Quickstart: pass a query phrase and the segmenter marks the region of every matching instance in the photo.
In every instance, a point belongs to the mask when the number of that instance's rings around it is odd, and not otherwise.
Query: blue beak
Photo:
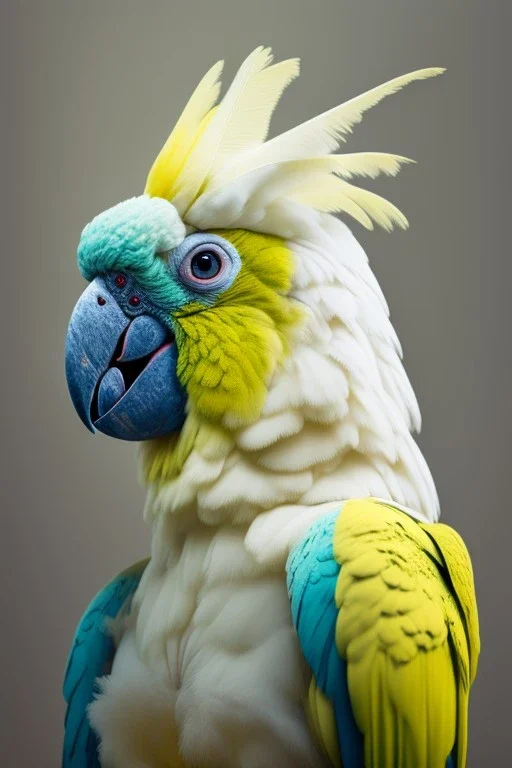
[[[76,410],[85,425],[93,432],[97,429],[110,436],[133,441],[158,437],[180,429],[185,421],[186,394],[176,376],[177,352],[175,341],[170,331],[150,314],[143,313],[130,316],[120,305],[109,290],[103,278],[96,278],[83,293],[76,305],[70,320],[66,341],[66,374],[69,391]]]

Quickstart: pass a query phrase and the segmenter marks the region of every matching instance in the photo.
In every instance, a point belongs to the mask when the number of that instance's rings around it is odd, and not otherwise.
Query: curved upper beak
[[[83,423],[93,432],[97,429],[105,434],[125,440],[143,440],[164,435],[182,427],[185,417],[186,394],[177,377],[177,349],[170,331],[149,313],[130,317],[109,290],[103,278],[96,278],[82,294],[71,316],[66,342],[66,375],[71,399]]]
[[[96,278],[82,294],[73,311],[70,321],[66,339],[65,364],[68,387],[74,407],[84,424],[93,432],[92,405],[97,383],[108,367],[121,336],[131,320],[125,315],[100,278]]]

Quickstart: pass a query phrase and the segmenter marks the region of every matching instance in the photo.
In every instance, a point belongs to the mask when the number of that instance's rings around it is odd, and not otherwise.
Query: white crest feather
[[[373,221],[389,231],[395,225],[406,229],[407,221],[404,215],[391,203],[378,195],[356,187],[345,180],[357,175],[375,177],[381,173],[395,175],[402,165],[411,161],[400,156],[381,153],[358,153],[350,155],[333,155],[294,161],[285,161],[261,167],[236,178],[221,189],[217,188],[209,189],[195,202],[188,212],[188,220],[194,225],[212,226],[209,216],[215,215],[219,221],[226,221],[227,217],[233,217],[233,204],[256,221],[259,216],[258,211],[262,211],[277,198],[285,197],[320,211],[329,212],[342,212],[351,216],[368,229],[373,229]],[[223,213],[223,207],[227,203],[230,207],[230,213]]]
[[[397,92],[413,81],[422,80],[437,76],[445,70],[441,68],[426,68],[398,77],[372,89],[297,126],[274,138],[261,147],[246,153],[245,157],[241,157],[236,173],[243,173],[258,167],[272,163],[311,157],[333,152],[353,127],[361,121],[364,113],[388,96]],[[225,178],[229,176],[232,169],[228,167],[225,171]]]

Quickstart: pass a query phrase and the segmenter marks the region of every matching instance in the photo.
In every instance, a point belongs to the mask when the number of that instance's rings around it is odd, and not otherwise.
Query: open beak
[[[70,320],[66,341],[66,375],[71,398],[81,420],[92,432],[96,429],[108,435],[126,440],[143,440],[164,435],[180,429],[184,422],[186,395],[176,376],[177,351],[174,339],[170,331],[150,314],[140,314],[134,317],[126,314],[108,289],[103,278],[96,278],[83,293],[75,307]]]

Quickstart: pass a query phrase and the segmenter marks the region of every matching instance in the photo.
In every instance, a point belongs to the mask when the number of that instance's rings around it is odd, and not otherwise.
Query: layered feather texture
[[[478,621],[471,565],[466,548],[457,533],[445,525],[420,524],[396,508],[371,498],[349,501],[314,525],[288,560],[288,580],[293,616],[304,655],[314,675],[310,691],[310,705],[314,726],[334,765],[392,768],[440,768],[465,765],[467,744],[467,710],[469,689],[475,675],[479,651]]]
[[[323,513],[325,503],[369,495],[392,500],[417,510],[424,520],[438,519],[438,501],[430,472],[410,432],[421,427],[417,401],[402,364],[400,345],[388,317],[387,306],[363,251],[344,224],[330,216],[317,214],[297,206],[305,238],[299,243],[290,243],[296,266],[290,295],[306,313],[308,318],[290,354],[274,372],[260,418],[245,427],[200,425],[179,472],[166,474],[165,468],[152,478],[147,512],[195,515],[210,523],[232,520],[252,525],[246,542],[258,559],[282,560],[315,515]],[[152,446],[143,446],[147,456],[152,454]],[[283,506],[286,511],[286,520],[280,517]]]
[[[430,471],[410,433],[420,428],[420,415],[415,396],[402,364],[400,344],[389,320],[387,305],[364,252],[344,224],[329,213],[346,213],[366,227],[406,227],[406,218],[395,206],[379,196],[352,184],[354,178],[396,174],[409,159],[376,151],[331,156],[368,109],[411,82],[438,75],[442,69],[425,69],[391,80],[266,142],[271,115],[284,89],[299,72],[296,59],[273,65],[269,49],[257,48],[243,64],[219,106],[211,107],[218,71],[210,75],[192,111],[196,130],[183,165],[172,164],[172,153],[161,153],[152,170],[145,190],[151,195],[164,189],[163,177],[175,192],[169,197],[187,225],[201,229],[244,229],[277,235],[285,239],[294,256],[294,272],[289,298],[305,309],[308,317],[287,358],[276,367],[268,382],[268,393],[258,420],[243,426],[227,419],[213,427],[194,415],[194,435],[171,472],[150,446],[144,448],[151,487],[147,512],[190,513],[211,524],[229,520],[253,525],[247,542],[259,559],[287,556],[272,543],[270,515],[279,508],[293,509],[293,531],[286,537],[286,547],[299,535],[314,509],[321,510],[326,502],[368,495],[386,498],[413,508],[427,520],[436,520],[440,511]]]
[[[63,691],[67,706],[66,712],[62,764],[63,768],[100,768],[98,751],[99,741],[97,736],[91,728],[87,716],[87,709],[98,692],[97,679],[110,671],[115,654],[115,646],[114,639],[109,631],[108,622],[129,610],[131,598],[136,590],[147,561],[143,561],[122,572],[98,593],[85,612],[76,631],[66,669]]]
[[[334,553],[342,567],[336,590],[336,603],[339,609],[336,627],[336,646],[348,665],[348,684],[355,718],[365,737],[365,761],[366,765],[399,766],[442,766],[453,748],[456,765],[461,768],[466,764],[469,685],[473,682],[479,652],[478,623],[471,565],[466,548],[455,531],[443,525],[419,525],[395,509],[369,500],[353,500],[345,504],[334,533]],[[461,597],[466,607],[461,610]]]

